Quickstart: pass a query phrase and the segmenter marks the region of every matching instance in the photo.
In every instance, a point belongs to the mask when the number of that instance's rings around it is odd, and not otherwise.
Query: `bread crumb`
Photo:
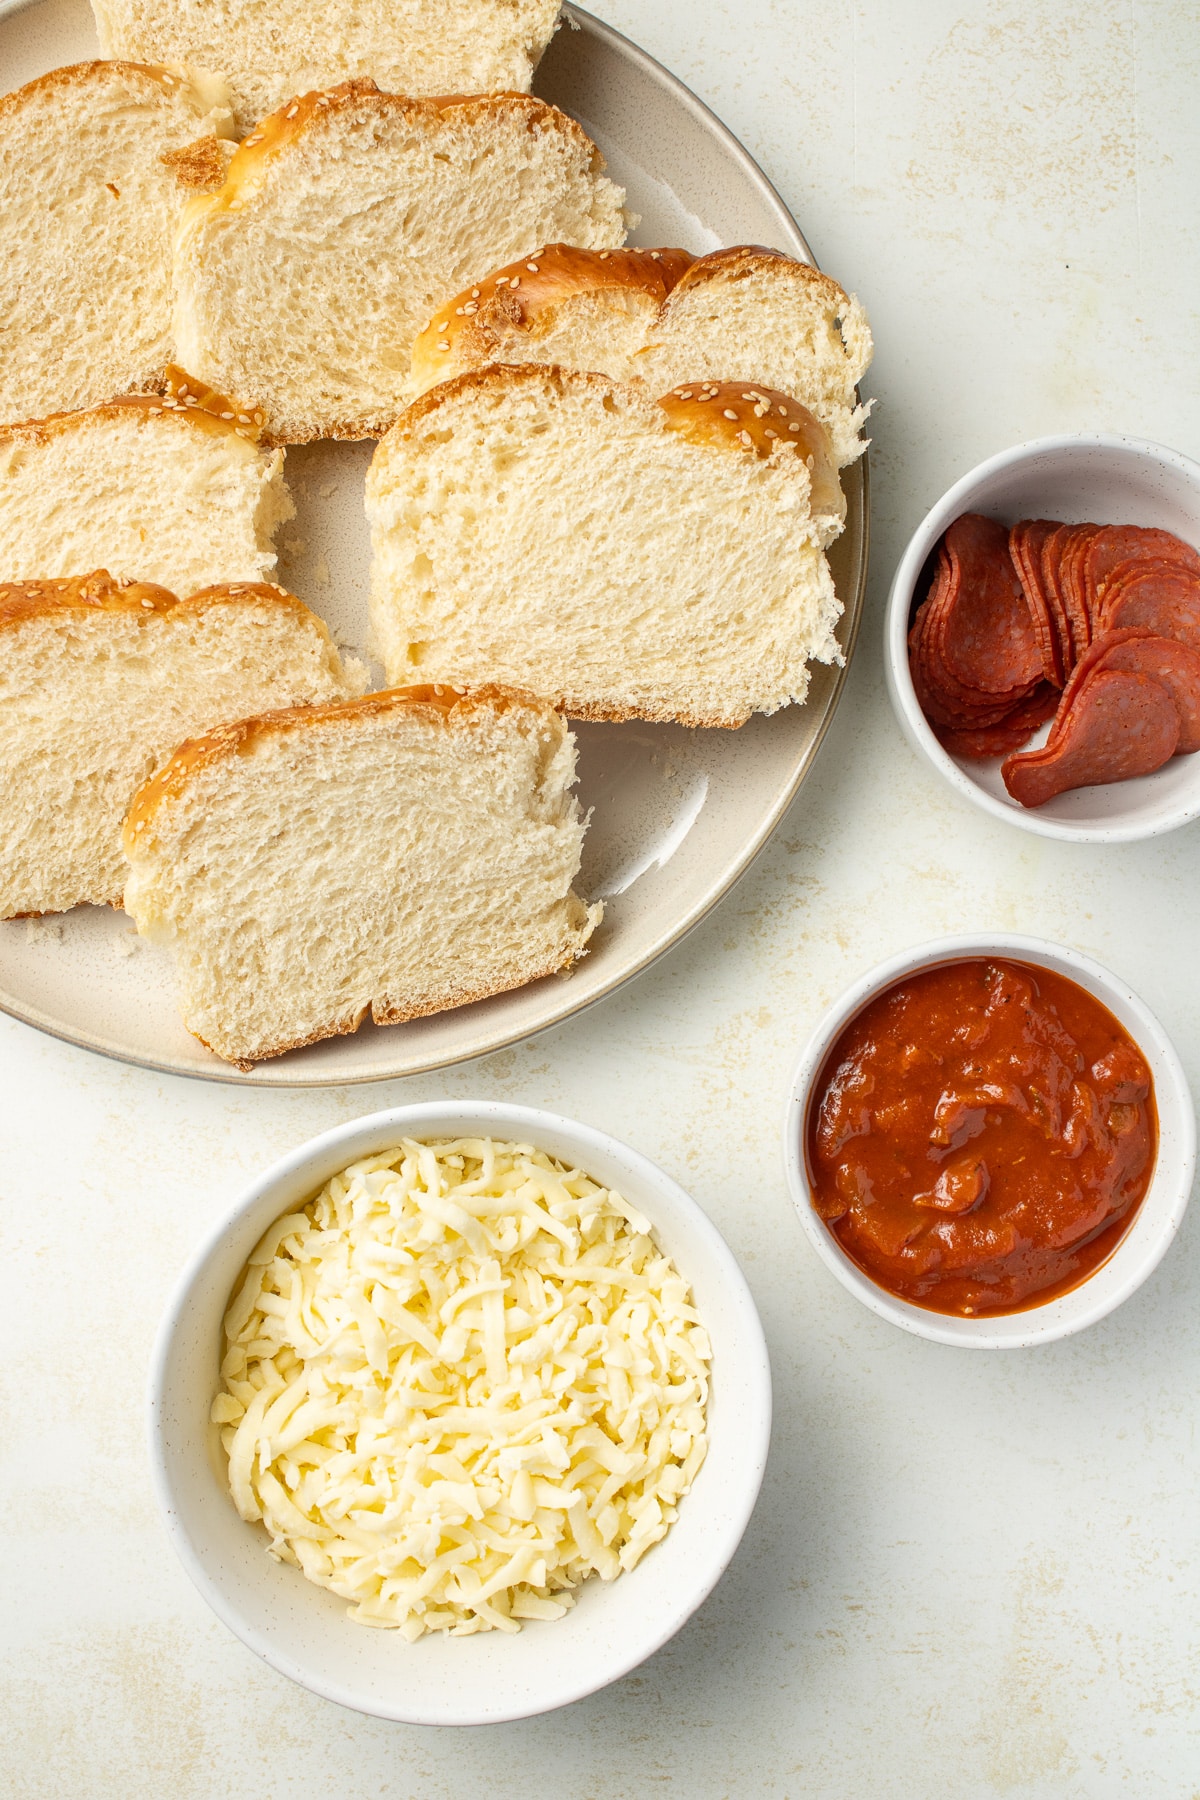
[[[313,572],[313,580],[318,587],[327,588],[331,585],[330,569],[326,558],[323,554],[315,564]]]
[[[322,486],[319,490],[320,497],[323,499],[328,499],[333,496],[336,490],[336,484],[329,483]]]
[[[368,666],[359,656],[339,646],[345,676],[353,696],[359,697],[367,693],[371,686],[371,678]]]
[[[306,553],[308,546],[306,540],[293,536],[283,539],[283,548],[288,555],[302,555]]]
[[[139,952],[142,947],[142,940],[135,930],[131,930],[118,937],[115,947],[117,954],[123,958],[128,958]]]

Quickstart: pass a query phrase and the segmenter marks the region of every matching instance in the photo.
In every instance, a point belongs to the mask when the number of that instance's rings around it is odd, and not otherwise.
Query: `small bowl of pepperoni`
[[[888,608],[886,669],[892,703],[909,741],[959,793],[993,815],[1043,836],[1112,843],[1157,835],[1200,818],[1200,573],[1200,465],[1171,449],[1111,433],[1039,439],[1004,451],[968,473],[934,506],[910,541],[894,578]]]
[[[1155,1268],[1177,1232],[1192,1188],[1196,1154],[1195,1110],[1181,1064],[1161,1025],[1121,979],[1077,951],[1024,935],[947,937],[898,954],[860,978],[827,1013],[801,1057],[788,1102],[784,1149],[790,1191],[803,1227],[822,1261],[852,1294],[887,1321],[939,1342],[974,1348],[1019,1348],[1052,1341],[1092,1325],[1128,1298]]]

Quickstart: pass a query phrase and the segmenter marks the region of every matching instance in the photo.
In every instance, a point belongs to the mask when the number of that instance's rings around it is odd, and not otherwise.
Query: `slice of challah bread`
[[[0,423],[82,407],[151,385],[170,358],[172,242],[176,220],[188,194],[165,159],[199,139],[233,135],[228,92],[221,80],[181,70],[119,62],[92,62],[54,70],[0,100],[0,214],[6,231],[0,273]]]
[[[245,0],[92,0],[100,41],[107,54],[186,61],[225,72],[233,89],[239,125],[242,130],[297,94],[354,77],[373,76],[386,91],[416,95],[529,90],[533,72],[555,29],[560,0],[476,0],[447,6],[444,0],[323,0],[319,6],[279,0],[269,6]]]
[[[577,958],[601,915],[572,892],[586,826],[573,795],[575,741],[558,715],[529,697],[484,689],[471,696],[423,688],[248,720],[185,745],[133,801],[124,829],[130,872],[124,899],[141,932],[169,947],[176,958],[184,1022],[214,1053],[241,1066],[355,1028],[369,1011],[380,1024],[396,1023],[477,1000],[552,973]]]
[[[390,683],[496,681],[530,689],[577,717],[672,719],[688,724],[733,726],[805,696],[808,659],[838,660],[833,625],[841,612],[822,547],[841,527],[845,506],[823,428],[793,399],[743,384],[695,384],[652,402],[640,389],[593,374],[529,365],[489,367],[433,389],[410,407],[375,452],[366,483],[373,540],[372,629]]]
[[[559,110],[524,95],[412,99],[379,92],[372,80],[360,80],[298,99],[263,122],[236,152],[220,192],[192,199],[182,216],[177,239],[175,328],[178,358],[197,375],[266,409],[271,442],[377,435],[391,423],[407,398],[412,340],[438,304],[497,264],[555,236],[600,249],[624,238],[623,193],[601,174],[602,160],[583,130]]]
[[[277,563],[271,544],[274,530],[295,512],[283,480],[283,451],[264,451],[257,442],[263,415],[225,399],[172,367],[164,395],[126,396],[90,409],[0,429],[0,581],[80,575],[104,566],[120,577],[155,582],[184,595],[220,581],[257,581],[269,576]]]
[[[65,910],[84,902],[119,904],[127,875],[120,830],[132,794],[186,737],[264,708],[340,699],[351,692],[324,625],[297,600],[275,587],[224,585],[181,599],[154,584],[119,584],[102,570],[82,580],[0,585],[0,917]]]
[[[872,357],[872,338],[862,306],[830,277],[781,253],[754,246],[739,246],[696,258],[679,249],[590,251],[555,242],[485,277],[438,309],[414,343],[411,375],[414,395],[468,370],[494,363],[538,362],[605,373],[622,381],[638,380],[654,395],[680,383],[708,379],[761,383],[801,401],[826,427],[839,468],[862,454],[865,413],[855,390]]]

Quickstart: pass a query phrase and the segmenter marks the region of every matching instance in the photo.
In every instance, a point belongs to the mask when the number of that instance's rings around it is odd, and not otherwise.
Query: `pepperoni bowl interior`
[[[947,936],[898,953],[862,976],[831,1007],[806,1046],[793,1078],[784,1124],[784,1158],[792,1201],[814,1251],[846,1289],[879,1317],[916,1335],[964,1349],[1016,1349],[1045,1344],[1093,1325],[1129,1298],[1154,1270],[1174,1239],[1190,1196],[1197,1154],[1194,1106],[1178,1056],[1158,1020],[1116,974],[1073,949],[1033,937],[997,933]],[[1096,1201],[1090,1170],[1077,1184],[1073,1174],[1099,1140],[1096,1107],[1136,1097],[1119,1089],[1132,1061],[1141,1072],[1139,1098],[1148,1102],[1150,1157],[1138,1171],[1137,1198],[1106,1236],[1094,1218],[1079,1226],[1076,1282],[1018,1295],[1014,1310],[977,1306],[941,1311],[935,1296],[914,1304],[886,1280],[900,1266],[899,1249],[934,1252],[909,1264],[954,1278],[963,1225],[974,1228],[981,1278],[993,1281],[1002,1268],[1035,1268],[1040,1253],[1031,1221],[1047,1227],[1043,1243],[1066,1247],[1070,1219],[1058,1209],[1073,1186],[1086,1204]],[[868,1215],[891,1204],[890,1171],[904,1184],[909,1162],[928,1186],[934,1161],[942,1168],[938,1190],[968,1156],[930,1151],[934,1137],[957,1152],[959,1140],[931,1133],[907,1153],[904,1114],[919,1123],[923,1081],[928,1093],[947,1087],[937,1110],[940,1118],[948,1100],[979,1109],[959,1135],[984,1172],[984,1192],[967,1194],[965,1207],[946,1194],[916,1195],[906,1187],[894,1217],[924,1209],[923,1243],[909,1231],[887,1244],[887,1223],[874,1234],[886,1253],[869,1274],[862,1241],[831,1220],[840,1211],[852,1221],[854,1207],[822,1205],[821,1137],[826,1107],[859,1109],[842,1135],[864,1145],[875,1131],[886,1137],[884,1162],[857,1182]],[[1050,1018],[1029,1030],[1023,1056],[961,1005],[944,1028],[920,1024],[911,997],[929,991],[925,978],[969,972],[970,968],[1027,993]],[[1085,1067],[1063,1035],[1087,1014],[1101,1022],[1108,1043],[1122,1043],[1126,1068]],[[1044,1162],[1031,1187],[1018,1163],[1040,1139]],[[1060,1109],[1046,1074],[1057,1050],[1066,1102]],[[982,1085],[1001,1063],[1008,1090]],[[980,1085],[965,1094],[958,1078],[966,1067]],[[871,1022],[873,1063],[863,1055],[864,1026]]]
[[[226,1625],[271,1666],[325,1698],[364,1713],[403,1722],[462,1726],[525,1718],[577,1700],[625,1674],[664,1644],[706,1598],[734,1554],[754,1507],[765,1466],[770,1433],[771,1377],[763,1335],[751,1294],[733,1256],[698,1205],[661,1170],[633,1150],[587,1126],[549,1114],[496,1102],[448,1102],[404,1106],[347,1123],[299,1148],[261,1176],[220,1221],[185,1273],[164,1315],[152,1365],[150,1401],[150,1448],[157,1495],[176,1551],[201,1594]],[[654,1328],[671,1310],[684,1317],[693,1309],[707,1347],[707,1403],[702,1428],[708,1444],[673,1506],[669,1483],[664,1511],[652,1499],[650,1525],[668,1520],[665,1536],[656,1530],[644,1557],[622,1556],[619,1574],[597,1552],[596,1573],[575,1583],[565,1608],[553,1601],[521,1599],[510,1614],[521,1626],[449,1636],[443,1626],[409,1642],[401,1620],[358,1608],[351,1618],[345,1583],[332,1593],[300,1542],[300,1561],[312,1580],[295,1565],[279,1537],[273,1543],[253,1506],[241,1514],[231,1495],[235,1458],[228,1435],[212,1419],[231,1420],[242,1405],[213,1399],[230,1369],[231,1322],[247,1289],[244,1277],[278,1254],[262,1247],[278,1241],[271,1228],[284,1219],[294,1229],[304,1208],[315,1221],[323,1193],[338,1192],[338,1211],[359,1222],[375,1214],[358,1186],[349,1197],[334,1177],[369,1158],[368,1171],[386,1161],[379,1155],[413,1139],[422,1146],[477,1138],[527,1146],[571,1170],[581,1171],[633,1220],[643,1266],[660,1270],[665,1256],[691,1292],[687,1299],[678,1278],[637,1275],[606,1261],[597,1243],[580,1251],[579,1234],[551,1219],[552,1232],[572,1241],[557,1259],[573,1261],[585,1288],[584,1313],[606,1319],[584,1327],[563,1349],[561,1328],[573,1306],[565,1279],[555,1313],[555,1275],[527,1277],[516,1272],[519,1258],[501,1258],[489,1276],[501,1308],[500,1338],[519,1325],[552,1334],[559,1358],[542,1368],[551,1398],[534,1396],[532,1409],[551,1436],[571,1429],[570,1408],[554,1384],[556,1370],[575,1388],[582,1379],[583,1350],[602,1357],[604,1380],[611,1364],[624,1397],[621,1445],[600,1442],[599,1449],[581,1451],[563,1480],[572,1485],[591,1456],[607,1456],[618,1471],[631,1414],[626,1404],[632,1392],[634,1422],[664,1441],[650,1456],[636,1458],[635,1476],[656,1456],[683,1457],[684,1449],[662,1411],[683,1388],[663,1385],[671,1376],[652,1367],[658,1351],[636,1349],[647,1329],[657,1345],[665,1340]],[[492,1402],[472,1389],[467,1405],[457,1404],[459,1383],[466,1380],[473,1350],[448,1348],[448,1336],[433,1345],[439,1375],[430,1363],[414,1378],[403,1347],[387,1347],[375,1331],[384,1362],[369,1358],[377,1373],[365,1372],[365,1414],[385,1406],[389,1425],[414,1426],[413,1408],[431,1419],[430,1407],[443,1416],[433,1390],[444,1385],[450,1424],[480,1430],[484,1417],[500,1454],[488,1462],[487,1483],[494,1485],[504,1457],[523,1454],[508,1448],[502,1432],[511,1423],[524,1428],[529,1396],[520,1394],[520,1406],[493,1387]],[[315,1361],[303,1361],[300,1371],[310,1399],[318,1391],[330,1397],[355,1363],[355,1349],[371,1336],[364,1326],[360,1340],[340,1312],[346,1291],[338,1287],[334,1313],[320,1312],[333,1331],[315,1325],[313,1307],[324,1308],[325,1302],[311,1297],[303,1304],[308,1326],[293,1337],[297,1345],[316,1332],[332,1359],[318,1375]],[[350,1511],[340,1515],[352,1523],[338,1540],[353,1544],[363,1531],[390,1529],[396,1502],[389,1500],[375,1527],[364,1507],[376,1507],[390,1481],[391,1448],[384,1448],[382,1415],[360,1435],[358,1405],[350,1401],[346,1424],[353,1418],[353,1458],[361,1451],[369,1459],[373,1499],[354,1488]],[[411,1268],[429,1228],[438,1242],[461,1248],[482,1226],[436,1197],[432,1203],[447,1232],[425,1225],[401,1246],[376,1241],[349,1251],[354,1269]],[[313,1461],[317,1477],[346,1462],[351,1438],[302,1447],[301,1461]],[[307,1506],[305,1480],[294,1468],[280,1472],[292,1498],[276,1483],[273,1491],[282,1510],[298,1525],[297,1504]],[[467,1341],[471,1332],[460,1323],[468,1315],[471,1285],[457,1287],[452,1275],[447,1329]],[[531,1382],[536,1371],[514,1338],[499,1359],[516,1382],[528,1363]],[[446,1456],[425,1454],[426,1431],[417,1417],[418,1463],[446,1476]],[[552,1526],[538,1512],[504,1503],[505,1517],[536,1521],[531,1530],[548,1537]],[[393,1307],[370,1275],[355,1308]],[[492,1219],[504,1228],[489,1191],[483,1198],[462,1203],[481,1220]],[[459,1566],[463,1530],[449,1521],[450,1560]],[[337,1235],[323,1213],[312,1240],[330,1246]],[[534,1467],[535,1507],[549,1506],[553,1499]],[[638,1399],[643,1374],[659,1382],[645,1408]],[[283,1281],[295,1300],[306,1275],[290,1269]],[[614,1306],[585,1298],[589,1281],[600,1296],[616,1289]],[[597,1428],[608,1415],[594,1412],[582,1438],[597,1441]],[[520,1318],[503,1310],[520,1299],[535,1310],[533,1319],[517,1305]],[[450,1469],[454,1481],[433,1484],[444,1489],[476,1478]],[[334,1533],[318,1519],[313,1529],[327,1547]],[[551,1308],[544,1322],[530,1293],[537,1291]],[[397,1316],[406,1328],[417,1314],[404,1303]],[[486,1487],[476,1485],[463,1505],[476,1506]],[[485,1539],[496,1534],[490,1514],[479,1525]],[[585,1539],[569,1506],[572,1536],[578,1543]],[[595,1193],[586,1181],[567,1176],[576,1191]],[[571,1210],[565,1186],[560,1194],[564,1221]],[[627,1296],[634,1313],[625,1325],[621,1308]],[[440,1315],[445,1284],[434,1277]],[[271,1328],[264,1324],[263,1341],[251,1347],[252,1355],[260,1353]],[[263,1303],[278,1315],[279,1303],[273,1292]],[[389,1191],[386,1173],[371,1192]],[[461,1456],[472,1461],[465,1438],[458,1443]],[[635,1538],[646,1515],[639,1501]],[[399,1625],[401,1629],[369,1629],[371,1623]],[[653,1252],[644,1251],[648,1221]],[[285,1352],[284,1359],[296,1373],[295,1357]],[[648,1300],[640,1297],[648,1281],[652,1291]],[[428,1326],[417,1323],[417,1335],[428,1334]],[[284,1561],[268,1552],[283,1547]],[[272,1485],[271,1474],[253,1476]],[[324,1427],[309,1436],[326,1438]],[[295,1417],[307,1410],[303,1399]],[[310,1432],[307,1421],[297,1435]]]
[[[1163,446],[1116,434],[1082,434],[1031,441],[1002,452],[963,476],[934,506],[913,535],[896,571],[888,603],[885,665],[892,703],[908,740],[958,793],[994,816],[1043,836],[1079,841],[1118,842],[1155,836],[1200,818],[1200,754],[1171,754],[1150,772],[1119,780],[1099,778],[1138,750],[1129,722],[1095,707],[1095,646],[1070,679],[1055,718],[1058,693],[1043,681],[1023,690],[1029,697],[996,728],[968,690],[963,718],[985,721],[985,730],[952,730],[926,716],[929,694],[917,695],[914,620],[935,582],[939,546],[949,527],[973,514],[976,536],[1033,520],[1083,527],[1081,542],[1095,526],[1137,526],[1148,541],[1150,532],[1174,534],[1181,555],[1200,559],[1200,465]],[[973,650],[999,670],[1001,684],[1013,681],[1013,644],[1001,640],[985,604],[977,610]],[[1047,786],[1043,767],[1062,741],[1068,706],[1072,707],[1068,748],[1078,781],[1095,768],[1098,780],[1041,798]],[[1175,720],[1163,692],[1148,675],[1098,671],[1110,699],[1145,694]],[[1186,646],[1178,654],[1200,669],[1199,646]],[[1093,674],[1091,694],[1076,696],[1080,679]],[[1023,719],[1029,734],[1015,759],[1013,752]],[[1124,656],[1145,659],[1146,645],[1126,647]],[[1009,790],[1003,769],[1017,792],[1040,803],[1022,804]],[[1190,571],[1183,578],[1200,593],[1200,577]],[[1005,742],[1005,734],[1015,716],[1018,730]],[[1029,756],[1053,735],[1042,757]],[[1053,668],[1053,641],[1045,654]],[[1054,629],[1046,613],[1046,639]]]

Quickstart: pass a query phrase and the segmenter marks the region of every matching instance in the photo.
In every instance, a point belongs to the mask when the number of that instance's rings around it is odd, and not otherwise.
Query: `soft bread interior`
[[[312,97],[261,126],[236,155],[221,193],[194,198],[184,214],[177,241],[175,328],[179,358],[194,374],[265,409],[274,442],[377,435],[391,423],[407,398],[412,341],[439,304],[487,270],[555,235],[593,248],[620,244],[624,236],[623,192],[601,175],[595,147],[566,115],[519,96],[473,99],[439,106],[369,91],[369,83]]]
[[[176,958],[184,1019],[190,1029],[221,1057],[244,1064],[355,1027],[368,1011],[385,1024],[467,1003],[553,972],[578,956],[601,914],[572,893],[585,827],[573,796],[575,742],[559,717],[536,703],[483,697],[452,706],[417,704],[385,698],[321,714],[294,713],[180,777],[142,817],[136,801],[125,834],[132,867],[124,898],[141,931],[170,946]]]
[[[637,390],[593,375],[532,367],[490,369],[445,385],[415,404],[378,447],[366,482],[373,543],[371,625],[391,683],[500,681],[533,690],[577,717],[672,719],[695,725],[733,725],[805,697],[809,660],[832,661],[840,656],[832,630],[841,610],[822,549],[822,533],[810,513],[810,475],[803,458],[781,445],[766,460],[740,448],[693,443],[669,428],[662,409]]]
[[[149,387],[169,359],[171,330],[171,263],[173,230],[187,195],[162,157],[203,137],[233,132],[227,92],[218,80],[193,80],[181,72],[117,63],[89,63],[57,71],[0,100],[0,215],[5,221],[4,257],[0,263],[0,423],[36,418]]]
[[[295,513],[283,479],[283,452],[265,451],[233,429],[209,428],[175,412],[144,407],[101,407],[43,427],[35,425],[0,434],[0,581],[78,575],[104,566],[114,575],[159,583],[178,594],[189,594],[218,582],[269,580],[277,561],[271,542],[277,526]]]
[[[0,807],[5,855],[0,860],[0,918],[16,913],[63,911],[83,902],[119,904],[127,875],[120,828],[132,794],[187,736],[264,709],[346,696],[347,683],[323,625],[296,601],[250,596],[191,602],[164,610],[79,608],[45,612],[0,626]]]
[[[225,72],[233,88],[239,126],[243,131],[292,96],[357,76],[372,76],[388,92],[418,95],[529,90],[534,69],[556,26],[560,0],[470,0],[469,4],[446,5],[443,0],[322,0],[318,7],[295,0],[274,0],[270,6],[249,6],[245,0],[205,0],[205,5],[180,5],[178,0],[92,0],[100,40],[106,54],[185,61]]]

